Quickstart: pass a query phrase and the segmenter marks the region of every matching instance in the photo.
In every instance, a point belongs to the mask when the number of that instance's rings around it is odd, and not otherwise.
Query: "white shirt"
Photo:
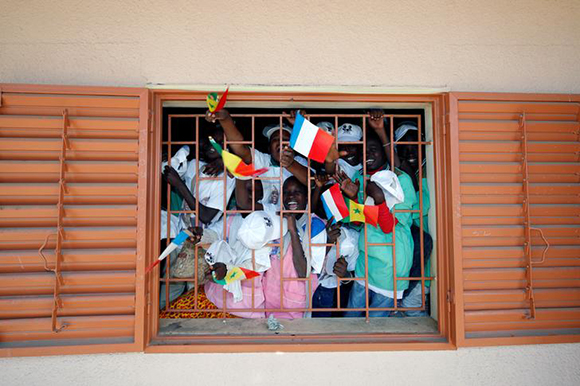
[[[293,174],[285,168],[280,168],[280,166],[274,166],[272,162],[272,158],[270,154],[265,153],[255,150],[254,165],[256,169],[263,168],[268,168],[268,171],[258,177],[274,177],[279,178],[282,169],[283,182]],[[279,180],[262,180],[264,195],[261,203],[274,205],[280,208],[280,204],[279,200],[281,187]],[[307,168],[308,162],[303,156],[296,155],[294,160]]]
[[[339,239],[339,246],[340,256],[344,256],[348,264],[347,271],[355,271],[356,263],[359,255],[358,242],[360,232],[347,226],[343,225],[341,228],[341,235]],[[324,268],[319,277],[319,284],[326,288],[337,288],[337,278],[333,271],[337,259],[336,246],[332,246],[326,258],[326,262]]]
[[[338,161],[338,167],[343,171],[344,171],[349,178],[352,179],[354,175],[357,171],[361,172],[362,170],[362,164],[358,164],[354,166],[350,165],[348,162],[341,158],[339,158]]]
[[[217,221],[220,217],[224,209],[224,188],[223,173],[222,173],[216,177],[223,177],[219,180],[199,180],[199,197],[196,196],[197,192],[195,187],[196,177],[198,174],[196,160],[193,160],[188,163],[187,169],[183,177],[186,185],[191,191],[194,197],[199,200],[199,202],[207,207],[219,210],[221,213],[217,213],[210,223]],[[226,206],[235,188],[235,179],[231,178],[227,175],[227,195],[225,200]],[[201,171],[206,164],[206,163],[200,160],[199,164]],[[213,177],[206,174],[202,171],[199,175],[201,177]],[[192,214],[192,221],[194,217]]]

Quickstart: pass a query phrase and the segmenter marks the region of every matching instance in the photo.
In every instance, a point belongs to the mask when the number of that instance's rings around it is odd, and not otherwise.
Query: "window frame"
[[[190,352],[212,352],[345,351],[418,350],[455,349],[455,335],[452,328],[452,299],[449,295],[452,285],[450,271],[453,261],[449,248],[449,236],[445,230],[449,228],[450,198],[446,194],[449,190],[444,186],[448,180],[445,176],[447,172],[444,114],[444,94],[409,95],[332,92],[294,92],[269,90],[265,91],[230,91],[227,99],[231,102],[248,102],[310,103],[323,102],[376,104],[383,103],[413,103],[430,105],[433,125],[433,144],[435,180],[436,224],[439,233],[437,244],[437,283],[438,333],[425,335],[401,334],[390,334],[354,337],[350,335],[322,336],[309,335],[305,336],[245,337],[233,339],[225,337],[218,337],[210,339],[199,339],[195,337],[175,337],[159,336],[159,321],[154,299],[158,294],[158,282],[151,274],[144,277],[147,302],[145,353]],[[148,185],[148,197],[147,264],[155,259],[153,251],[159,250],[159,242],[160,212],[159,194],[161,186],[161,178],[157,177],[161,154],[163,107],[165,102],[204,102],[208,92],[216,91],[211,86],[204,90],[191,91],[158,89],[152,90],[152,104],[149,137],[149,171],[151,175]]]

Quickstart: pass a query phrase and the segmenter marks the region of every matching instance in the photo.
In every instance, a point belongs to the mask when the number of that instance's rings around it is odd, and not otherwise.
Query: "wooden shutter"
[[[578,341],[580,337],[580,136],[580,100],[579,96],[543,95],[513,95],[452,93],[449,97],[449,116],[454,209],[453,239],[454,243],[455,286],[452,298],[456,305],[457,341],[458,345],[472,345]]]
[[[143,89],[85,88],[12,85],[0,85],[0,355],[35,355],[55,353],[80,353],[142,350],[143,344],[144,301],[142,279],[145,238],[145,211],[146,193],[148,91]]]

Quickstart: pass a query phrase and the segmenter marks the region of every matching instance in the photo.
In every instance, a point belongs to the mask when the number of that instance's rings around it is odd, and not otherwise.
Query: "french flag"
[[[290,147],[302,155],[320,163],[324,163],[327,154],[334,141],[334,137],[304,118],[299,112],[296,117],[290,140]]]
[[[329,219],[333,216],[335,221],[339,221],[349,216],[349,210],[346,204],[341,192],[338,184],[334,184],[331,188],[327,189],[321,196],[323,204],[324,209],[328,219]]]

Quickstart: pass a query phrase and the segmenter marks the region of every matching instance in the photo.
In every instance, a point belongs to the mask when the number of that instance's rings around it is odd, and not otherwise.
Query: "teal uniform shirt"
[[[397,277],[409,277],[410,270],[413,262],[413,252],[414,244],[410,228],[413,222],[413,213],[396,213],[395,217],[399,220],[392,233],[384,234],[380,228],[365,224],[359,236],[359,256],[355,270],[355,277],[365,277],[365,249],[368,249],[368,263],[369,285],[388,291],[394,291],[393,262],[393,251],[392,246],[365,246],[365,231],[367,243],[393,243],[393,232],[395,233],[395,248]],[[394,210],[412,210],[417,198],[411,178],[401,170],[395,169],[396,173],[405,196],[405,201],[394,206]],[[363,186],[361,172],[356,172],[352,180],[360,179],[360,188],[358,196],[359,202],[364,202]],[[409,285],[409,280],[397,280],[397,292],[407,289]]]

